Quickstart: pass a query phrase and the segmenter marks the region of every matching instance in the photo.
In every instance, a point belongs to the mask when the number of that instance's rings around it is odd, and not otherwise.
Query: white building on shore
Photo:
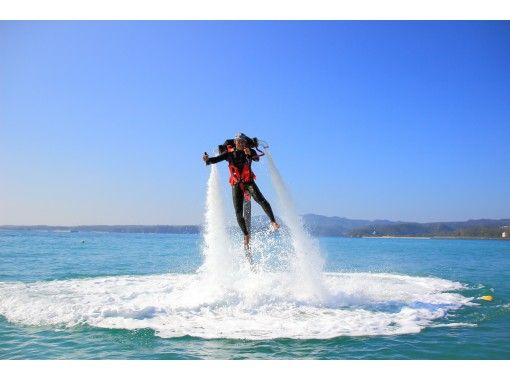
[[[502,238],[510,238],[510,226],[505,226],[501,227],[502,229]]]

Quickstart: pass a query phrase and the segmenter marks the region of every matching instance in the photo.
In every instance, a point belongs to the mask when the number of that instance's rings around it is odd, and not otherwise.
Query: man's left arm
[[[250,148],[245,148],[244,153],[253,160],[258,162],[259,161],[259,157],[257,153],[254,149]]]

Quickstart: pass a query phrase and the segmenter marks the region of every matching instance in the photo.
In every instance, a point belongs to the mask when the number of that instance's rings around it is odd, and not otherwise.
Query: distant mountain
[[[302,216],[306,228],[314,235],[321,236],[443,236],[460,237],[464,236],[497,237],[501,237],[501,226],[510,226],[510,219],[485,219],[471,220],[460,222],[445,222],[425,223],[407,222],[383,220],[355,220],[337,217],[328,217],[320,215],[311,214],[307,214]]]
[[[321,215],[311,214],[306,214],[302,216],[305,226],[311,234],[319,236],[347,236],[352,229],[374,225],[387,225],[401,222],[394,222],[387,220],[372,220],[374,221],[366,220],[350,219],[339,217],[329,217]]]
[[[348,236],[388,236],[433,237],[473,237],[496,238],[501,237],[502,231],[502,226],[510,226],[510,219],[501,219],[497,220],[485,219],[471,220],[463,222],[448,222],[426,223],[396,223],[389,225],[385,225],[377,224],[354,228],[348,232]]]

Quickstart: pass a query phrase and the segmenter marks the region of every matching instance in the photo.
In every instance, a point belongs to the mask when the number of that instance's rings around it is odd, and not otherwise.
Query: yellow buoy
[[[489,295],[485,295],[481,297],[482,300],[489,301],[493,301],[493,296]]]

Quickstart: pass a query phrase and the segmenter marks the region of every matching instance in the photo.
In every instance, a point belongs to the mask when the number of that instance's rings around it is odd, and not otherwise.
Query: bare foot
[[[275,222],[271,222],[271,227],[272,225],[273,231],[274,231],[278,230],[280,227],[280,225],[279,224]]]
[[[255,268],[252,255],[250,250],[245,250],[245,254],[248,262],[252,271],[255,271]]]
[[[254,264],[251,252],[250,245],[250,235],[245,235],[244,238],[244,244],[245,254],[250,266],[251,270],[254,271],[255,271],[254,266]]]

